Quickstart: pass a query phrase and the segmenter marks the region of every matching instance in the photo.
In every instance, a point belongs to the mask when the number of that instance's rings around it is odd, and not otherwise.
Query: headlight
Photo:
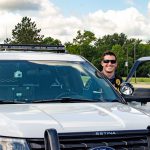
[[[0,137],[0,150],[30,150],[26,142],[26,140],[14,138],[6,138]]]

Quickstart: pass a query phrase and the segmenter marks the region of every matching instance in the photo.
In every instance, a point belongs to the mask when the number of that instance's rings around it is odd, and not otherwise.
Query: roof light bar
[[[49,45],[45,45],[29,44],[0,44],[0,50],[8,51],[10,50],[21,51],[19,50],[26,51],[39,51],[44,52],[44,51],[49,52],[53,51],[51,52],[63,53],[68,52],[64,49],[66,48],[62,45],[56,46]]]

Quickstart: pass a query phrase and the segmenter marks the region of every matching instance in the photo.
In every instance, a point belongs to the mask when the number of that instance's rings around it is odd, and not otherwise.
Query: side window
[[[141,63],[136,70],[136,71],[131,79],[131,84],[133,84],[135,90],[133,94],[136,96],[150,96],[150,61],[146,61],[146,62]]]

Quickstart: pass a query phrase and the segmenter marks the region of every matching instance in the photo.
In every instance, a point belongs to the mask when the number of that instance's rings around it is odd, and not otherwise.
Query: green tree
[[[111,50],[113,45],[116,45],[117,44],[122,46],[125,42],[127,40],[127,36],[126,35],[122,33],[118,34],[119,33],[115,33],[112,35],[106,35],[101,38],[98,38],[96,42],[95,41],[95,46],[100,47],[105,47],[105,51],[107,48],[107,50]]]
[[[71,42],[65,43],[66,48],[69,53],[77,54],[81,55],[86,58],[86,59],[92,63],[97,67],[99,66],[98,63],[99,60],[97,59],[98,57],[97,52],[98,54],[98,51],[94,45],[94,44],[96,40],[96,38],[94,34],[90,31],[84,31],[82,34],[81,31],[77,31],[77,36],[74,38],[72,44]]]
[[[62,45],[61,41],[57,39],[53,39],[52,37],[46,37],[46,39],[45,37],[41,43],[44,44],[54,45],[55,46]]]
[[[79,47],[81,46],[77,45],[76,45],[70,42],[66,42],[68,43],[65,43],[65,46],[68,52],[72,54],[80,54]]]
[[[93,43],[96,39],[95,34],[90,31],[88,31],[84,30],[83,35],[80,30],[78,32],[77,30],[77,34],[76,38],[73,39],[73,44],[79,44],[77,45],[88,44],[86,45],[92,44],[92,41]]]
[[[75,39],[74,37],[72,44],[71,42],[65,43],[66,48],[70,53],[82,55],[83,56],[91,62],[94,62],[94,59],[96,54],[96,50],[93,44],[96,40],[96,39],[95,35],[92,32],[88,31],[84,31],[82,34],[81,31],[77,31],[77,35]]]
[[[4,41],[5,44],[8,44],[12,42],[10,38],[6,38]]]
[[[20,44],[36,44],[41,43],[44,36],[39,34],[41,30],[42,29],[37,29],[35,22],[33,22],[32,23],[31,18],[25,17],[23,17],[20,24],[19,22],[15,27],[16,28],[12,30],[12,38],[11,43]]]
[[[126,75],[125,69],[126,71],[125,66],[125,60],[126,60],[124,52],[122,46],[118,44],[114,45],[112,48],[112,52],[114,52],[116,54],[117,58],[118,65],[117,72],[120,76],[124,76],[125,73]]]

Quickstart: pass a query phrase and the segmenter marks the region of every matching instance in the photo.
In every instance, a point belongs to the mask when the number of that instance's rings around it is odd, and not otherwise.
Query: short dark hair
[[[116,61],[117,59],[116,54],[113,52],[109,50],[105,51],[102,55],[101,60],[105,59],[104,58],[104,56],[108,55],[116,57],[115,58]]]

